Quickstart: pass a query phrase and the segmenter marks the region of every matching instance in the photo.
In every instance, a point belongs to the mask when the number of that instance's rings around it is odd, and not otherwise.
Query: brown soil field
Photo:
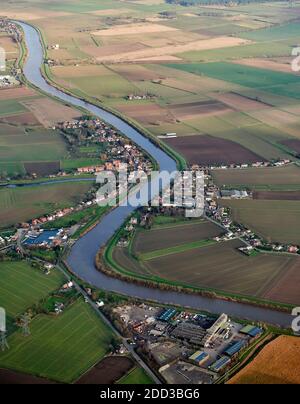
[[[109,9],[92,11],[88,11],[87,13],[99,16],[112,16],[116,15],[119,16],[123,14],[131,14],[136,12],[135,10],[131,9],[122,8],[118,8],[116,9]]]
[[[165,123],[175,123],[175,117],[166,109],[154,104],[134,105],[126,105],[122,104],[117,106],[118,110],[135,119],[146,125],[151,125],[156,124],[160,122]]]
[[[300,384],[300,338],[289,336],[280,336],[275,340],[268,344],[258,355],[254,360],[229,381],[229,384]]]
[[[40,177],[46,176],[52,174],[56,174],[59,172],[60,168],[60,163],[59,161],[57,162],[40,162],[24,163],[24,165],[25,169],[28,174],[35,174]]]
[[[132,360],[126,357],[116,356],[111,356],[105,358],[101,361],[92,369],[80,378],[76,383],[77,384],[113,384],[119,380],[123,376],[129,372],[129,370],[133,368],[134,364]]]
[[[28,11],[23,11],[22,9],[18,10],[14,10],[6,9],[1,8],[1,15],[5,16],[11,19],[15,19],[29,21],[33,21],[46,18],[57,17],[62,17],[71,15],[71,13],[60,11],[55,11],[43,10],[39,9],[39,11],[36,11],[36,9],[28,9]]]
[[[32,111],[37,118],[46,128],[51,127],[60,122],[68,120],[72,120],[81,116],[80,112],[74,109],[46,98],[38,99],[24,101],[23,103],[25,107]]]
[[[203,101],[191,103],[183,104],[175,104],[170,107],[171,112],[179,119],[186,120],[196,118],[197,116],[210,115],[218,115],[223,114],[232,110],[227,106],[220,102],[211,100],[213,101]]]
[[[279,278],[286,272],[286,268],[290,266],[294,259],[293,257],[264,254],[248,257],[236,249],[242,245],[240,241],[234,240],[235,241],[226,242],[184,252],[153,259],[144,263],[150,273],[165,279],[196,287],[210,288],[224,291],[229,293],[253,296],[262,298],[278,281]],[[287,292],[284,296],[288,297]]]
[[[176,31],[178,29],[167,26],[159,24],[141,23],[136,24],[116,25],[110,28],[102,30],[92,32],[92,35],[103,36],[113,36],[134,35],[139,35],[149,33],[156,33],[172,31]]]
[[[185,157],[189,164],[198,164],[202,165],[221,164],[246,163],[252,163],[265,160],[251,151],[236,143],[231,141],[206,135],[200,135],[198,136],[187,136],[180,138],[167,139],[167,143],[173,148]]]
[[[7,36],[1,36],[0,34],[0,47],[4,48],[7,54],[8,59],[9,59],[13,56],[17,56],[18,52],[18,46],[17,44],[11,37]]]
[[[172,226],[167,228],[154,229],[146,231],[142,231],[138,232],[134,240],[133,248],[136,253],[145,253],[188,243],[200,240],[210,239],[221,234],[222,230],[217,226],[209,222],[200,222],[196,224],[188,224]]]
[[[289,73],[293,73],[291,67],[291,60],[288,62],[284,63],[272,60],[273,59],[249,58],[245,58],[247,59],[237,60],[233,62],[233,63],[264,69],[280,72]]]
[[[18,99],[21,98],[32,97],[37,95],[37,93],[33,90],[29,88],[23,86],[19,86],[21,87],[18,87],[10,89],[1,89],[0,92],[0,100]]]
[[[254,100],[251,99],[238,94],[233,92],[229,92],[227,93],[221,94],[213,93],[213,97],[218,100],[224,103],[237,110],[247,112],[252,111],[261,110],[261,108],[266,108],[269,106],[268,105],[262,102]]]
[[[106,67],[98,65],[80,65],[78,66],[55,66],[51,68],[52,73],[57,77],[62,78],[76,78],[83,77],[98,76],[102,76],[111,75],[111,71],[106,68]]]
[[[165,55],[160,55],[162,56],[157,56],[149,57],[138,59],[138,62],[143,62],[147,63],[148,62],[159,63],[166,62],[179,61],[183,60],[180,58],[175,56],[169,55],[163,56]]]
[[[300,259],[297,257],[294,263],[286,272],[281,278],[276,285],[267,292],[264,296],[267,300],[268,299],[275,301],[279,301],[285,303],[291,304],[300,305],[300,294],[299,290],[300,280]]]
[[[271,127],[280,129],[287,134],[294,136],[299,137],[300,118],[296,115],[292,114],[291,113],[274,108],[266,108],[268,109],[261,108],[260,110],[248,112],[250,116]]]
[[[25,113],[8,117],[0,118],[0,122],[10,124],[12,124],[24,126],[39,126],[41,125],[39,121],[38,121],[33,113],[27,112],[29,113]]]
[[[300,140],[296,139],[290,139],[288,140],[282,141],[281,143],[291,149],[297,152],[298,153],[300,153]]]
[[[122,267],[136,274],[145,274],[145,269],[140,262],[136,260],[131,256],[129,254],[126,248],[120,247],[115,247],[113,251],[113,258],[116,263]]]
[[[251,186],[260,185],[267,185],[271,186],[282,185],[296,185],[300,184],[300,168],[295,165],[288,165],[290,166],[281,167],[259,168],[261,169],[252,168],[240,170],[231,169],[225,170],[214,170],[212,174],[214,179],[219,186],[226,185],[247,185]]]
[[[295,201],[300,200],[300,191],[255,191],[253,194],[253,199],[266,200],[290,200]]]
[[[132,52],[141,51],[147,48],[144,44],[138,42],[134,42],[129,44],[123,43],[125,44],[119,44],[105,45],[100,47],[92,46],[86,46],[82,47],[82,51],[98,59],[103,58],[108,58],[112,57],[113,58],[118,57],[119,54],[125,52]]]
[[[57,384],[56,382],[26,374],[13,371],[4,369],[0,369],[0,385],[18,385],[45,384]]]
[[[136,61],[143,60],[151,58],[163,57],[164,58],[170,55],[174,55],[185,52],[199,50],[206,50],[230,47],[238,46],[251,43],[251,41],[246,40],[234,37],[220,37],[216,38],[193,41],[189,43],[176,45],[166,46],[155,48],[149,48],[144,50],[133,52],[123,52],[117,55],[108,57],[101,57],[97,58],[98,61],[105,62],[117,63],[129,61]]]
[[[112,69],[123,77],[130,81],[148,81],[162,79],[162,75],[150,70],[143,66],[139,65],[114,65]]]

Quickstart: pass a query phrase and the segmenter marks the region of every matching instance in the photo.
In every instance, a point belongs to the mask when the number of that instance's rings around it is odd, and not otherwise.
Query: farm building
[[[225,368],[231,361],[231,359],[227,357],[221,357],[221,358],[211,365],[210,368],[212,371],[219,372]]]
[[[249,196],[247,191],[231,190],[222,190],[221,193],[221,197],[225,199],[239,199],[248,198],[248,196]]]
[[[201,366],[203,364],[209,359],[209,354],[208,354],[205,352],[201,351],[197,351],[192,356],[191,355],[189,359],[194,362],[198,364],[197,365]]]
[[[263,332],[264,331],[260,328],[255,326],[249,325],[246,326],[240,330],[240,333],[247,335],[254,338],[262,334]]]

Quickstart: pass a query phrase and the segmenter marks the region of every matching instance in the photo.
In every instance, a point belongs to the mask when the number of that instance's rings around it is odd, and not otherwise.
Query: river
[[[153,300],[165,304],[173,304],[218,314],[223,312],[235,317],[264,322],[285,327],[291,326],[292,316],[286,313],[235,302],[231,302],[189,294],[149,288],[108,277],[96,270],[94,263],[95,257],[100,247],[104,246],[133,210],[132,206],[118,207],[105,216],[97,226],[74,244],[68,257],[67,262],[72,271],[82,279],[101,289],[143,299]],[[166,170],[170,172],[176,170],[176,162],[168,155],[126,122],[112,114],[100,108],[69,95],[57,89],[46,82],[41,73],[40,68],[44,60],[43,53],[43,48],[40,41],[39,33],[32,26],[19,22],[24,31],[28,54],[23,71],[27,80],[47,94],[58,98],[64,102],[84,109],[115,127],[151,155],[158,163],[161,170]]]

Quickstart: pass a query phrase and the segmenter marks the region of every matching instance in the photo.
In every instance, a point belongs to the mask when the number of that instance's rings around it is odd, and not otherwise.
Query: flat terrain
[[[9,323],[12,323],[14,318],[22,313],[43,298],[45,298],[51,292],[59,288],[64,283],[64,278],[58,271],[52,271],[50,275],[46,275],[40,270],[32,267],[24,261],[18,261],[8,262],[0,262],[0,307],[4,307],[7,312]]]
[[[300,192],[298,191],[281,191],[283,192],[277,191],[255,191],[253,194],[253,199],[266,200],[289,200],[296,201],[300,200]]]
[[[30,325],[31,331],[31,336],[27,338],[23,337],[19,330],[9,337],[8,342],[10,346],[10,350],[0,354],[0,366],[3,367],[66,383],[71,383],[103,357],[109,350],[109,346],[111,338],[111,333],[107,326],[103,324],[99,318],[89,306],[80,300],[67,309],[62,315],[56,317],[41,315],[34,319]]]
[[[263,158],[238,144],[228,140],[227,140],[204,135],[200,136],[187,136],[179,138],[168,139],[167,143],[173,148],[185,157],[185,158],[190,164],[211,165],[216,164],[251,163],[264,160]]]
[[[268,344],[254,360],[235,376],[230,380],[229,384],[300,384],[299,374],[300,375],[299,359],[300,352],[300,339],[296,337],[284,336],[280,336],[274,341]]]
[[[170,282],[194,288],[199,288],[222,291],[226,293],[272,300],[284,303],[298,304],[299,295],[294,287],[294,278],[296,269],[299,265],[298,257],[272,255],[262,253],[249,257],[237,250],[242,244],[237,240],[228,242],[209,244],[202,243],[198,245],[192,243],[163,250],[159,250],[142,255],[139,260],[133,258],[126,248],[115,247],[113,254],[113,259],[118,266],[134,274],[148,278],[152,280],[164,279],[166,283]]]
[[[117,384],[153,384],[153,382],[145,372],[142,368],[137,367],[131,371],[126,375],[119,380]]]
[[[299,224],[300,226],[300,209],[299,202],[292,200],[282,201],[284,200],[222,200],[220,204],[231,208],[233,219],[239,223],[242,223],[253,231],[267,240],[271,242],[275,242],[300,245]]]
[[[140,254],[171,247],[179,246],[185,244],[200,240],[210,239],[219,235],[222,233],[222,229],[211,223],[202,221],[196,224],[190,223],[162,228],[154,229],[146,231],[139,231],[134,238],[133,249],[134,253]]]
[[[75,384],[97,384],[95,385],[104,384],[113,384],[125,375],[131,370],[134,365],[132,360],[128,357],[114,356],[110,356],[105,358],[101,361],[93,368],[79,379]]]
[[[259,169],[253,168],[238,170],[234,169],[222,170],[214,170],[212,173],[217,185],[222,186],[224,185],[229,186],[241,186],[248,187],[252,189],[259,189],[261,188],[265,190],[271,189],[286,190],[292,190],[300,186],[300,168],[294,165],[290,165],[290,166],[270,168],[261,168]]]
[[[10,370],[0,369],[0,384],[7,385],[25,385],[46,384],[54,384],[56,383],[47,379],[41,378],[40,378],[26,374],[13,371]]]
[[[27,221],[52,212],[61,208],[76,205],[83,197],[90,188],[91,184],[84,182],[75,182],[77,183],[55,184],[40,186],[36,186],[17,188],[0,188],[0,205],[1,209],[0,218],[1,227],[5,228],[21,222]]]

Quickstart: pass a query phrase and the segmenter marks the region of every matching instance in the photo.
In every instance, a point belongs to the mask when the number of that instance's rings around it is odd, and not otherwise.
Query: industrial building
[[[177,314],[177,310],[173,309],[170,308],[163,311],[158,318],[159,321],[162,321],[167,322],[174,318],[176,315]]]
[[[210,356],[206,352],[202,351],[198,351],[191,355],[189,359],[194,362],[198,365],[200,366],[204,364],[209,358]]]
[[[231,360],[230,358],[224,356],[219,359],[214,363],[210,366],[210,370],[214,371],[215,372],[219,372],[225,368],[226,366],[230,364]]]
[[[241,328],[240,333],[247,335],[253,338],[254,338],[262,334],[263,332],[264,331],[260,328],[255,326],[250,325],[246,325],[242,330]]]
[[[246,342],[242,340],[238,340],[240,341],[233,342],[224,352],[224,354],[230,357],[232,357],[239,353],[246,345]]]
[[[206,332],[203,328],[198,325],[186,322],[185,322],[178,324],[171,333],[170,335],[175,338],[177,338],[188,342],[192,345],[202,345],[203,340],[204,336],[205,338]]]

